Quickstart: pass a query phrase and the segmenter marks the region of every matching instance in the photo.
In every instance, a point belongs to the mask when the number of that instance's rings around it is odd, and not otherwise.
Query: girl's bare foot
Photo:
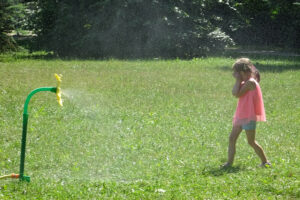
[[[264,163],[262,163],[258,166],[263,168],[265,168],[263,167],[268,168],[272,166],[270,162],[268,161]]]
[[[232,166],[232,164],[227,162],[225,163],[222,165],[221,164],[221,168],[227,168]]]

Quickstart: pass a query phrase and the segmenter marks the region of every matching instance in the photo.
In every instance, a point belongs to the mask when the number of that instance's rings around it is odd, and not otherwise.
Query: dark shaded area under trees
[[[240,45],[265,46],[300,49],[300,2],[295,0],[223,0],[217,1],[195,0],[78,0],[40,0],[36,1],[24,0],[2,0],[0,6],[0,53],[15,48],[15,42],[7,34],[13,30],[24,29],[32,31],[36,36],[31,38],[26,47],[32,51],[41,50],[51,51],[56,55],[64,57],[93,58],[105,58],[109,57],[124,58],[148,58],[155,57],[172,58],[176,57],[189,58],[221,53],[226,46],[235,44]]]

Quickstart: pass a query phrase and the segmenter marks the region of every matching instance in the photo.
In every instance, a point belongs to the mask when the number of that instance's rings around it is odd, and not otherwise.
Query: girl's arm
[[[237,79],[235,84],[232,90],[232,92],[233,96],[234,96],[238,98],[242,96],[247,92],[251,90],[254,90],[256,87],[256,85],[254,81],[252,80],[248,80],[245,84],[240,87],[240,83],[242,83]]]
[[[241,85],[241,80],[237,78],[236,77],[236,81],[233,87],[232,91],[232,95],[238,97],[235,95],[237,95],[240,89]]]

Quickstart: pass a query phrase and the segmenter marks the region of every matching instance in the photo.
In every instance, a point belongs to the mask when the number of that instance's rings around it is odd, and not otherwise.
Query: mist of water
[[[65,144],[62,150],[66,156],[65,163],[61,163],[64,167],[56,165],[52,168],[54,177],[58,179],[72,179],[97,180],[113,180],[117,181],[136,180],[137,178],[132,177],[132,167],[139,171],[136,164],[136,153],[122,151],[123,143],[127,136],[128,128],[124,128],[122,122],[118,116],[118,109],[109,103],[101,93],[93,92],[92,94],[82,90],[72,89],[64,89],[62,92],[62,97],[64,100],[64,108],[66,121],[64,121],[61,130],[65,129],[66,141],[61,142]]]

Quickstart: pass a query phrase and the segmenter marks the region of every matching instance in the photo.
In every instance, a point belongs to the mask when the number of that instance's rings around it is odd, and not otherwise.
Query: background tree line
[[[141,57],[180,57],[185,58],[201,56],[219,52],[230,44],[296,48],[300,48],[300,3],[295,0],[221,0],[217,1],[197,0],[39,0],[35,1],[29,0],[1,0],[0,11],[0,52],[15,48],[16,44],[8,34],[13,30],[31,30],[36,36],[31,38],[32,42],[28,47],[32,50],[42,50],[51,51],[60,56],[101,58],[106,57],[128,58]]]

